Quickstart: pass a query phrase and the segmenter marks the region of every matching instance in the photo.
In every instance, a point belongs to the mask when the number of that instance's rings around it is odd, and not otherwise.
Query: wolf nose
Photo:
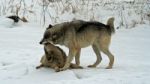
[[[41,41],[40,40],[39,44],[43,44],[44,40],[42,38]]]
[[[40,41],[39,44],[42,44],[42,41]]]

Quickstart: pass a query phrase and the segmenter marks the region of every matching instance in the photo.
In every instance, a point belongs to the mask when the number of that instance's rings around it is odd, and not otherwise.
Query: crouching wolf
[[[107,24],[104,24],[99,22],[93,21],[94,22],[89,21],[75,20],[76,21],[66,22],[54,25],[50,25],[45,32],[43,37],[41,41],[40,40],[40,44],[46,43],[50,43],[64,45],[69,48],[69,53],[67,59],[67,60],[64,67],[59,70],[63,70],[67,69],[70,65],[70,64],[74,57],[75,55],[75,60],[77,65],[81,64],[80,63],[80,59],[79,61],[81,48],[87,47],[87,46],[91,45],[96,55],[97,59],[95,63],[91,65],[88,66],[91,67],[95,67],[101,62],[102,58],[100,52],[100,51],[107,55],[110,61],[108,66],[105,68],[110,69],[113,67],[114,61],[114,57],[112,53],[110,52],[109,47],[111,41],[111,37],[114,32],[115,32],[114,25],[114,19],[113,17],[108,19]]]
[[[57,73],[60,69],[61,68],[65,65],[66,59],[67,58],[65,52],[57,46],[52,45],[54,44],[49,43],[45,43],[44,46],[45,55],[43,55],[40,62],[41,62],[41,65],[37,66],[36,69],[38,69],[42,67],[49,67],[55,69],[55,70]],[[82,69],[82,67],[75,64],[71,63],[69,67],[69,68],[74,69]]]

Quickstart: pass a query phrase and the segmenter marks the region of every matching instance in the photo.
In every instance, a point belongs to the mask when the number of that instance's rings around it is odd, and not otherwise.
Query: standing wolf
[[[113,18],[109,18],[106,25],[102,23],[94,21],[95,22],[88,22],[80,20],[73,21],[69,22],[66,22],[54,25],[55,26],[50,25],[45,32],[43,38],[40,42],[40,44],[46,43],[50,43],[64,45],[69,48],[69,53],[67,59],[67,60],[64,67],[62,68],[60,68],[60,70],[64,70],[68,68],[70,64],[74,57],[75,55],[75,60],[77,65],[81,64],[80,63],[80,59],[79,61],[81,48],[87,47],[87,46],[91,45],[96,55],[97,59],[95,63],[91,65],[87,66],[90,67],[95,67],[101,62],[102,58],[100,52],[101,51],[107,55],[110,61],[108,66],[105,68],[110,69],[111,69],[114,63],[114,57],[110,51],[109,52],[109,47],[111,40],[111,35],[115,32],[114,25],[114,18],[112,17]]]

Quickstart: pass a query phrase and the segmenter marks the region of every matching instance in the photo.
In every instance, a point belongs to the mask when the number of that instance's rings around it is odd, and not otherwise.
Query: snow
[[[149,46],[150,40],[149,38],[150,34],[150,26],[148,25],[138,25],[137,24],[135,28],[128,29],[124,29],[124,28],[116,30],[116,35],[115,33],[112,37],[112,42],[110,48],[111,52],[113,53],[115,57],[115,61],[114,68],[112,69],[105,69],[108,63],[108,59],[106,55],[102,54],[103,59],[100,65],[96,68],[87,68],[86,66],[95,62],[95,55],[91,48],[92,47],[85,48],[82,50],[81,55],[81,64],[84,68],[85,69],[80,69],[68,70],[60,72],[56,72],[52,69],[46,68],[42,68],[38,70],[35,69],[36,66],[39,65],[41,56],[44,54],[43,48],[44,47],[38,43],[41,39],[45,30],[41,25],[36,23],[31,22],[29,23],[22,23],[21,25],[13,26],[13,28],[10,28],[6,26],[0,25],[0,32],[1,30],[0,37],[0,84],[11,84],[9,83],[18,84],[53,84],[84,84],[82,83],[89,84],[149,84],[150,82],[149,80],[150,76],[150,62],[149,64],[150,56],[149,52],[150,48],[150,44]],[[66,52],[67,54],[68,50],[68,49],[62,46],[61,46]]]
[[[149,8],[149,0],[96,0],[69,0],[71,1],[64,0],[61,2],[57,1],[49,4],[47,10],[43,11],[42,5],[43,5],[41,0],[22,0],[21,4],[21,8],[19,12],[19,16],[25,16],[29,22],[27,23],[20,22],[15,25],[13,21],[5,17],[16,13],[16,9],[20,4],[20,0],[1,0],[0,2],[1,6],[0,11],[0,84],[11,84],[9,83],[18,84],[79,84],[132,84],[150,84],[150,52],[149,54],[150,46],[150,24],[150,17],[146,16],[150,13]],[[110,47],[110,51],[114,54],[115,58],[115,63],[113,69],[104,69],[108,64],[108,59],[106,55],[102,53],[102,62],[95,68],[88,68],[87,66],[94,63],[96,59],[96,57],[91,47],[89,47],[82,49],[80,61],[84,69],[80,69],[68,70],[60,72],[56,72],[52,69],[48,68],[42,68],[36,71],[35,67],[40,64],[40,59],[44,53],[43,46],[39,44],[44,32],[47,25],[50,24],[55,24],[75,19],[90,20],[94,20],[106,23],[107,19],[112,16],[115,17],[115,21],[116,33],[112,37],[112,41]],[[67,53],[68,53],[68,49],[63,46],[59,46]],[[45,25],[43,26],[44,21],[42,20],[45,15]],[[24,6],[22,1],[25,1],[25,8]],[[134,5],[131,3],[135,1]],[[32,10],[32,13],[28,12]]]
[[[8,27],[9,28],[13,27],[14,21],[8,18],[4,17],[0,17],[0,18],[2,21],[1,20],[0,25],[7,28]],[[8,23],[9,23],[9,24],[8,25]]]

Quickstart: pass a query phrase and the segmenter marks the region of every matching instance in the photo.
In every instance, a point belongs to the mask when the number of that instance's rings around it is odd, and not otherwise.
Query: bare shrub
[[[96,20],[100,21],[101,18],[101,22],[108,17],[112,17],[113,16],[117,18],[118,20],[117,24],[119,28],[122,27],[123,27],[127,28],[136,26],[136,24],[144,24],[146,19],[147,20],[148,20],[150,24],[150,4],[149,0],[143,0],[123,1],[119,2],[110,0],[1,0],[0,3],[0,15],[5,15],[9,13],[17,15],[22,17],[26,17],[27,21],[29,21],[32,19],[34,19],[43,24],[43,25],[48,23],[46,22],[55,23],[62,22],[63,20],[63,18],[62,18],[65,13],[69,13],[69,14],[74,16],[75,17],[69,16],[73,18],[69,18],[68,19],[69,22],[69,19],[75,19],[92,20]],[[136,18],[131,18],[134,17]]]

